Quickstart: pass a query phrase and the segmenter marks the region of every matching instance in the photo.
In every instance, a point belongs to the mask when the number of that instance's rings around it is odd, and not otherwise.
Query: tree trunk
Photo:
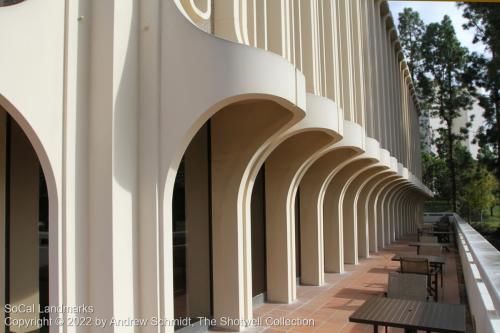
[[[496,146],[496,154],[497,160],[496,173],[497,179],[500,179],[500,166],[499,168],[500,162],[500,97],[497,89],[497,92],[495,98],[495,102],[496,130],[497,139]]]
[[[457,212],[457,198],[456,179],[456,175],[454,159],[453,145],[452,122],[451,120],[448,120],[447,125],[448,143],[449,147],[448,162],[450,170],[451,175],[452,187],[452,207],[454,212]]]

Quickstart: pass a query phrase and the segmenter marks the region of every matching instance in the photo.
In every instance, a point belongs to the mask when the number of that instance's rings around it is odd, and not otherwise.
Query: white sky
[[[448,15],[451,19],[454,25],[457,36],[461,43],[471,51],[475,51],[479,53],[484,53],[484,46],[477,44],[473,44],[472,42],[474,34],[472,30],[463,30],[462,25],[467,21],[462,15],[462,8],[458,8],[455,2],[430,1],[426,2],[422,1],[389,1],[390,8],[397,26],[399,14],[406,7],[410,7],[414,10],[419,12],[422,19],[426,24],[434,22],[440,22],[444,15]]]

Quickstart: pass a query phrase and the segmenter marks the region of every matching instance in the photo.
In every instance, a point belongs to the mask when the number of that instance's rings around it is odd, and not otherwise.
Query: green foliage
[[[461,45],[457,38],[451,20],[447,15],[443,19],[440,23],[432,23],[427,26],[422,38],[422,54],[424,61],[424,71],[422,76],[426,86],[426,93],[423,97],[430,111],[431,115],[439,118],[444,127],[438,130],[440,135],[436,143],[439,155],[442,159],[446,160],[451,184],[450,188],[452,207],[456,212],[458,203],[457,192],[457,184],[458,180],[454,153],[456,142],[467,137],[467,129],[461,129],[459,133],[453,131],[454,120],[460,116],[462,111],[472,107],[472,97],[469,91],[468,69],[469,51]]]
[[[485,44],[491,56],[490,58],[480,55],[473,55],[470,78],[479,89],[475,92],[480,105],[484,110],[484,116],[486,123],[481,128],[477,137],[478,144],[486,152],[491,153],[485,161],[488,168],[494,172],[500,181],[500,158],[499,154],[500,140],[500,7],[498,4],[484,3],[469,3],[460,5],[464,7],[464,16],[467,20],[464,28],[473,30],[475,34],[474,43],[480,42]],[[491,163],[493,157],[496,161]]]
[[[445,212],[450,210],[449,202],[447,201],[438,200],[434,200],[432,201],[428,201],[424,203],[424,211],[427,212],[437,212],[435,213],[441,212]]]
[[[453,210],[470,219],[480,217],[498,201],[498,182],[491,171],[498,170],[498,146],[494,146],[498,136],[498,127],[492,119],[496,116],[498,121],[498,100],[490,93],[500,86],[500,73],[497,56],[490,60],[476,54],[469,54],[468,50],[461,46],[449,17],[445,15],[441,22],[425,26],[418,13],[407,7],[399,17],[399,26],[400,38],[424,113],[439,119],[443,127],[438,129],[439,135],[435,142],[437,153],[422,153],[423,181],[435,194],[435,201],[426,203],[426,211],[442,211]],[[490,8],[486,9],[477,4],[466,5],[465,16],[470,20],[466,27],[478,29],[476,38],[489,45],[493,55],[500,54],[500,49],[494,51],[500,44],[500,20],[500,11],[492,17]],[[490,120],[485,124],[476,140],[481,144],[477,162],[462,143],[467,138],[470,122],[458,131],[454,130],[455,119],[461,116],[463,111],[471,109],[474,96],[485,109],[485,114]],[[500,6],[496,5],[494,10],[499,11]],[[490,23],[494,18],[495,24]]]
[[[433,153],[422,152],[422,180],[425,185],[432,191],[437,194],[438,197],[442,198],[443,196],[444,185],[443,182],[446,182],[447,174],[447,169],[446,162]]]
[[[415,89],[418,98],[420,102],[420,113],[421,121],[425,118],[430,118],[430,115],[427,97],[432,89],[431,82],[424,73],[424,60],[422,52],[422,38],[425,32],[426,27],[419,14],[411,8],[405,8],[399,15],[399,21],[398,25],[399,37],[406,60]],[[426,143],[425,138],[421,138],[421,144],[423,148]]]
[[[422,72],[423,60],[421,51],[422,47],[422,37],[425,31],[425,25],[418,12],[414,11],[410,8],[404,8],[403,12],[399,14],[399,25],[398,23],[399,37],[408,65],[412,79],[416,82],[418,75]]]
[[[448,16],[444,16],[443,20],[439,23],[432,23],[428,25],[422,39],[422,52],[424,59],[424,63],[425,75],[430,82],[429,93],[426,97],[431,101],[430,105],[433,116],[437,116],[448,128],[452,124],[454,119],[460,116],[463,109],[470,109],[472,102],[472,98],[465,80],[468,66],[468,50],[461,46],[457,38],[451,21]],[[460,139],[455,136],[453,139]]]
[[[494,205],[496,200],[494,192],[498,185],[495,176],[482,165],[477,164],[469,171],[467,184],[460,190],[460,212],[463,216],[467,216],[469,221],[475,216],[480,215],[484,210],[489,208]]]

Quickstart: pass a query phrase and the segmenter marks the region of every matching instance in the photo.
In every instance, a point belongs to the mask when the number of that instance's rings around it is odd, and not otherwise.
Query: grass
[[[494,227],[500,227],[500,206],[495,206],[493,210],[493,216],[490,215],[490,210],[486,211],[486,209],[483,213],[483,220],[481,221],[477,220],[472,222],[473,224],[478,223],[485,224],[493,228]]]
[[[483,212],[483,221],[472,222],[471,226],[475,229],[482,235],[492,244],[498,249],[500,250],[500,206],[495,206],[493,210],[493,216],[490,215],[490,211]]]
[[[472,227],[487,239],[491,243],[498,249],[500,250],[500,205],[496,205],[493,210],[493,214],[492,216],[490,210],[483,211],[482,218],[482,222],[478,216],[470,223]],[[439,201],[431,201],[425,202],[424,211],[427,212],[440,212],[449,211],[448,202],[444,201]],[[466,218],[462,216],[464,219]]]

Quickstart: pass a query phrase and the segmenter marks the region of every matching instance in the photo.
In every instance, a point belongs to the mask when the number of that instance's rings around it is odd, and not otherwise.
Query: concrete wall
[[[205,226],[189,240],[206,249],[206,221],[212,218],[213,250],[213,306],[215,319],[223,316],[252,319],[251,198],[257,175],[264,163],[273,175],[264,185],[266,198],[275,198],[275,207],[266,202],[266,238],[267,253],[267,292],[274,302],[293,302],[296,296],[295,199],[300,185],[301,283],[322,285],[324,270],[342,272],[344,259],[352,263],[392,241],[395,230],[404,230],[388,222],[392,216],[392,192],[405,185],[409,188],[400,201],[432,195],[419,181],[420,174],[417,105],[386,0],[238,1],[213,0],[145,1],[28,0],[12,6],[0,7],[0,44],[9,46],[9,52],[0,53],[0,104],[26,134],[47,179],[50,209],[50,303],[54,305],[92,304],[100,317],[173,317],[172,206],[174,182],[181,158],[209,118],[212,124],[211,163],[200,160],[187,168],[190,203],[206,201],[205,177],[210,169],[212,207],[190,208],[186,218]],[[419,205],[406,205],[407,232],[413,231]],[[207,311],[207,293],[202,300],[190,299],[192,311]],[[93,331],[84,327],[55,328],[51,331],[80,332]],[[206,278],[202,284],[189,281],[190,289],[206,289]],[[134,331],[130,327],[108,327],[102,331]],[[156,331],[151,327],[136,329],[145,332]],[[239,330],[242,324],[223,328]],[[76,315],[62,314],[65,320]],[[364,226],[361,238],[358,226]]]

